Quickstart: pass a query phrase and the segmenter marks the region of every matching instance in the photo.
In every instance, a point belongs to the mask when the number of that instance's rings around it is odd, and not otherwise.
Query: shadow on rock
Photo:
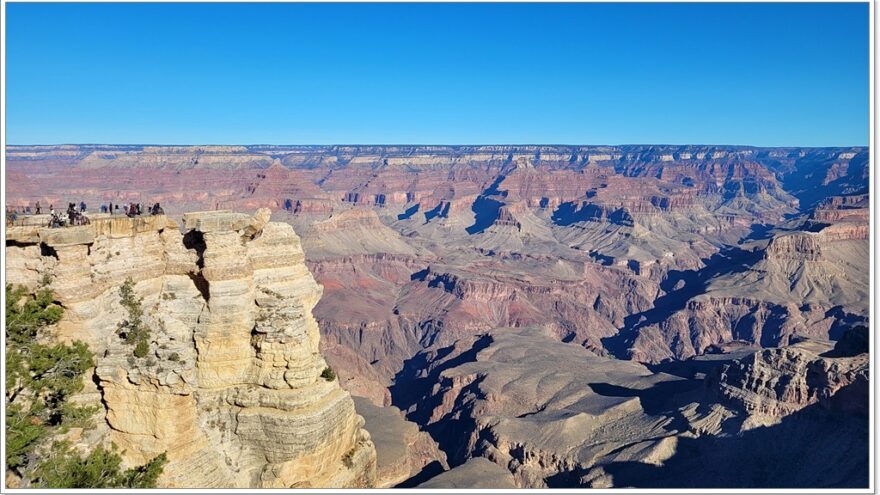
[[[693,401],[695,394],[701,394],[704,387],[704,381],[695,379],[683,379],[657,383],[651,387],[644,389],[635,389],[607,383],[588,383],[592,391],[600,395],[614,397],[639,397],[640,405],[646,414],[654,416],[665,416],[671,418],[670,422],[663,427],[668,431],[677,432],[687,431],[690,422],[679,412],[679,408]]]
[[[604,471],[611,476],[615,487],[664,488],[868,488],[869,470],[869,425],[867,416],[830,411],[817,404],[806,408],[785,418],[777,425],[757,428],[735,436],[705,436],[696,438],[680,437],[675,454],[661,465],[633,462],[614,462],[604,466]]]
[[[422,351],[403,363],[403,368],[395,377],[394,384],[389,388],[392,398],[392,405],[406,412],[408,418],[423,427],[427,422],[433,409],[433,404],[423,402],[427,398],[433,396],[432,391],[434,385],[440,383],[440,375],[444,370],[454,368],[468,362],[475,361],[478,353],[489,346],[493,341],[491,336],[483,335],[475,340],[471,348],[464,352],[432,368],[425,376],[421,376],[425,370],[429,368],[431,363],[441,360],[455,350],[453,345],[439,349],[434,355]]]
[[[425,466],[420,472],[395,486],[395,488],[413,488],[436,476],[444,471],[443,465],[438,461],[435,460]]]
[[[691,298],[705,292],[709,282],[719,276],[745,272],[753,264],[761,259],[762,254],[761,250],[749,251],[734,246],[717,253],[705,261],[706,266],[698,270],[674,270],[669,272],[666,279],[661,283],[661,287],[666,293],[655,301],[651,309],[625,317],[623,326],[618,334],[602,339],[603,347],[618,359],[627,359],[629,350],[641,328],[661,323],[677,312],[684,309]]]

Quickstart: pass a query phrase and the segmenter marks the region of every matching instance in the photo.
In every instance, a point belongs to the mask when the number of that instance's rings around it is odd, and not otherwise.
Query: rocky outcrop
[[[667,359],[685,359],[733,341],[742,341],[765,347],[788,345],[795,336],[837,340],[846,328],[867,323],[869,312],[868,301],[869,275],[865,268],[869,254],[869,223],[851,220],[815,226],[809,219],[795,229],[783,231],[765,241],[731,250],[732,254],[711,266],[695,272],[689,282],[693,292],[686,286],[665,296],[671,303],[653,308],[631,328],[625,328],[623,332],[632,334],[626,356],[645,362],[657,362]]]
[[[495,463],[482,457],[475,457],[468,460],[464,463],[446,472],[442,473],[419,485],[419,489],[513,489],[517,488],[512,475],[507,470]]]
[[[319,351],[319,329],[311,313],[322,292],[306,267],[299,238],[288,224],[269,222],[269,210],[261,210],[252,216],[221,211],[186,214],[183,232],[165,216],[97,219],[88,226],[57,229],[38,229],[36,234],[9,230],[5,254],[16,266],[8,281],[32,286],[46,277],[66,312],[57,329],[60,338],[86,340],[97,357],[95,377],[104,412],[102,419],[111,440],[124,449],[126,462],[137,463],[166,451],[169,460],[159,484],[168,487],[370,487],[375,483],[376,451],[347,391],[321,376],[326,364]],[[145,310],[145,322],[152,331],[148,355],[138,359],[115,331],[125,315],[119,303],[119,287],[130,278]]]
[[[675,429],[668,418],[650,417],[639,394],[653,387],[670,391],[676,388],[675,377],[667,375],[655,376],[640,364],[595,356],[582,348],[558,342],[542,329],[533,327],[522,329],[494,329],[487,335],[457,342],[452,346],[436,349],[419,357],[427,362],[427,366],[407,368],[398,379],[401,392],[396,398],[412,419],[424,425],[445,450],[452,465],[459,466],[473,457],[484,457],[509,470],[517,487],[530,488],[557,486],[555,479],[613,459],[650,459],[658,463],[674,453]],[[419,390],[421,382],[429,384]]]
[[[805,262],[826,260],[822,255],[822,245],[834,249],[828,244],[840,241],[867,240],[869,235],[869,225],[865,222],[841,222],[823,228],[818,232],[799,232],[777,236],[772,239],[765,251],[765,257],[769,260],[777,260],[781,261],[792,260]]]
[[[406,420],[398,408],[392,407],[379,407],[366,398],[354,396],[356,411],[365,418],[365,427],[370,433],[377,452],[377,477],[376,486],[380,488],[396,486],[418,475],[426,469],[440,471],[448,469],[445,454],[439,450],[436,443],[427,433],[420,431],[418,425]]]
[[[850,356],[828,357],[831,346],[822,342],[804,341],[787,347],[761,350],[747,357],[720,367],[710,379],[710,387],[717,392],[721,401],[732,408],[746,412],[749,416],[744,428],[778,423],[783,418],[813,404],[819,404],[827,408],[842,406],[848,411],[868,415],[867,403],[863,401],[837,401],[832,405],[832,398],[841,390],[848,387],[859,388],[867,395],[869,357],[866,352]]]
[[[869,327],[860,325],[847,330],[835,344],[831,352],[825,354],[826,356],[833,357],[848,357],[870,352],[870,342]]]
[[[845,357],[827,357],[828,341],[802,341],[787,347],[757,351],[743,348],[730,355],[703,356],[650,370],[636,363],[598,357],[578,347],[560,343],[540,328],[493,329],[488,334],[421,352],[402,373],[394,390],[395,401],[417,422],[430,432],[449,456],[452,469],[420,487],[503,488],[512,480],[518,488],[575,487],[608,488],[669,488],[866,486],[868,482],[868,417],[867,354]],[[767,465],[783,467],[767,474]]]
[[[742,342],[761,347],[771,347],[788,345],[798,337],[808,337],[821,339],[838,338],[847,326],[866,323],[866,313],[858,306],[837,306],[826,304],[783,304],[747,297],[700,297],[687,302],[682,310],[676,311],[658,323],[639,327],[628,351],[628,357],[642,362],[655,363],[671,359],[684,359],[710,351],[714,348],[735,342]]]
[[[821,259],[821,242],[815,233],[805,232],[780,236],[773,239],[768,246],[765,252],[765,258],[772,260],[792,260],[815,261]]]

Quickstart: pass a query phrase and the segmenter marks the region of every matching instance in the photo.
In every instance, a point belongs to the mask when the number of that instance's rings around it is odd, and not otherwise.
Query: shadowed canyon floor
[[[363,417],[370,438],[357,440],[358,420],[345,419],[347,440],[329,449],[370,442],[377,452],[370,485],[411,487],[850,487],[867,485],[867,349],[854,344],[868,321],[868,150],[864,148],[764,148],[715,146],[86,146],[10,146],[7,151],[7,205],[19,207],[85,201],[92,213],[103,203],[161,203],[171,219],[193,210],[273,211],[269,228],[235,248],[261,266],[306,265],[322,288],[305,298],[320,331],[320,353],[311,370],[326,358],[344,390],[355,396],[354,406],[333,406]],[[56,240],[61,231],[34,230],[45,218],[24,215],[7,234],[7,278],[34,286],[44,271],[62,269],[61,302],[82,320],[61,323],[62,334],[84,325],[99,336],[102,319],[88,320],[85,308],[109,308],[103,294],[88,305],[63,299],[97,276],[115,280],[149,262],[156,273],[138,286],[149,299],[168,292],[200,294],[197,274],[227,280],[226,268],[212,271],[210,263],[229,263],[235,279],[243,277],[231,254],[199,255],[206,241],[191,234],[245,239],[249,215],[228,226],[235,234],[215,234],[207,223],[183,222],[183,239],[166,258],[96,259],[114,252],[116,231],[97,232],[94,239]],[[232,311],[243,329],[267,309],[259,292],[265,272],[244,285],[254,309],[206,296],[204,304]],[[175,228],[156,228],[158,239],[131,241],[139,252],[167,249]],[[195,335],[213,331],[194,308],[178,307],[181,328],[197,325]],[[227,377],[219,368],[210,375],[221,386],[249,387],[257,376]],[[258,469],[244,447],[236,447],[232,471]],[[249,440],[209,432],[207,443],[259,442],[255,430]],[[301,252],[281,245],[291,234],[301,240]],[[124,222],[124,218],[89,213],[95,222]],[[245,345],[220,361],[248,359]],[[209,369],[212,346],[195,354]],[[297,477],[275,468],[279,486]],[[290,449],[275,454],[281,464],[297,455]],[[270,475],[250,475],[266,487],[274,483]],[[181,258],[169,279],[168,256]],[[795,463],[786,452],[824,452],[800,455]],[[326,474],[329,484],[349,478]],[[786,475],[766,471],[775,462]],[[286,222],[297,234],[280,232]]]

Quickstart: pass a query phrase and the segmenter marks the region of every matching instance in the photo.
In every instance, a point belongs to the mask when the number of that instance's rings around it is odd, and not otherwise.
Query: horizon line
[[[814,149],[833,148],[869,148],[870,144],[844,145],[767,145],[731,144],[675,143],[630,143],[608,144],[576,144],[554,143],[473,143],[466,144],[432,143],[336,143],[324,144],[290,143],[281,144],[275,143],[180,143],[176,144],[160,143],[53,143],[43,144],[37,143],[19,144],[5,143],[4,147],[95,146],[144,146],[167,147],[232,146],[255,147],[264,146],[287,147],[427,147],[468,147],[491,146],[518,147],[543,146],[550,147],[614,147],[637,146],[679,146],[712,147],[761,148],[810,148]]]

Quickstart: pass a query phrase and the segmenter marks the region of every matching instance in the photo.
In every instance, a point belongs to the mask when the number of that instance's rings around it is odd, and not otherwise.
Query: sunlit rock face
[[[66,315],[57,328],[61,339],[87,341],[97,357],[95,401],[103,404],[102,425],[109,439],[125,450],[125,461],[137,464],[166,451],[169,459],[159,485],[169,487],[373,487],[376,477],[376,451],[348,393],[320,375],[327,366],[319,351],[319,328],[311,313],[322,291],[306,267],[299,238],[289,225],[269,222],[270,212],[264,209],[252,216],[223,211],[185,214],[183,231],[166,216],[95,218],[89,226],[56,229],[17,227],[7,233],[6,254],[11,263],[8,281],[34,287],[47,277]],[[151,331],[150,351],[145,358],[134,358],[131,347],[116,335],[117,324],[126,316],[119,302],[119,288],[128,277],[134,281]]]

